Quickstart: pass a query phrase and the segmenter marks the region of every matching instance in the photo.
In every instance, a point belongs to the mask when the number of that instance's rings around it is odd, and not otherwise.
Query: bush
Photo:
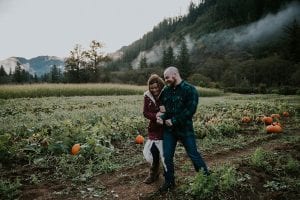
[[[250,158],[250,164],[257,167],[262,168],[266,170],[270,171],[272,167],[269,163],[268,160],[269,157],[270,159],[270,154],[266,151],[261,148],[257,148]]]
[[[200,171],[196,176],[191,186],[191,193],[198,199],[204,199],[215,196],[219,191],[222,192],[227,191],[231,189],[236,185],[238,180],[237,177],[237,173],[235,168],[231,166],[225,165],[218,168],[209,175],[204,175],[204,171]]]
[[[202,87],[209,87],[210,85],[211,80],[210,78],[205,76],[201,74],[196,74],[198,73],[194,74],[188,77],[188,80],[191,84]]]
[[[279,90],[279,94],[286,95],[295,95],[297,91],[297,88],[288,86],[282,86],[284,87],[280,87]]]
[[[299,161],[294,159],[290,156],[287,161],[286,165],[284,167],[287,172],[294,173],[299,173],[300,169],[300,163]]]
[[[15,182],[13,182],[6,180],[0,180],[0,198],[3,199],[17,199],[17,196],[18,198],[20,192],[19,188],[21,187],[21,184],[18,178]]]
[[[226,90],[224,91],[228,92],[232,92],[236,93],[245,94],[258,93],[258,89],[257,88],[249,87],[228,87],[224,89]]]

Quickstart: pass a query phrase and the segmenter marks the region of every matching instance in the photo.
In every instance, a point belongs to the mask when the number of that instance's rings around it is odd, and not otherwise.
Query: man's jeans
[[[195,169],[197,172],[202,169],[203,169],[206,174],[208,174],[208,170],[206,165],[197,149],[195,138],[195,136],[193,135],[181,137],[177,137],[177,136],[170,132],[164,132],[163,139],[163,147],[165,163],[167,167],[167,172],[166,170],[164,174],[166,183],[174,183],[175,180],[174,175],[174,164],[173,159],[177,142],[179,140],[180,140],[185,148],[188,155],[192,161]]]

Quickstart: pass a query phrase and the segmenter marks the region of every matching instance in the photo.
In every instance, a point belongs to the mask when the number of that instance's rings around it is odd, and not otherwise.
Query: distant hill
[[[300,87],[300,5],[299,0],[249,0],[245,1],[237,0],[203,0],[198,4],[190,3],[188,13],[183,16],[165,19],[140,38],[129,45],[123,47],[119,50],[121,58],[112,62],[109,66],[112,70],[133,69],[132,73],[137,73],[139,68],[139,73],[143,74],[143,79],[135,79],[145,83],[149,74],[160,72],[170,61],[182,71],[188,68],[185,78],[197,85],[207,87],[238,88],[244,88],[246,92],[257,90],[264,93],[267,88],[282,88],[283,86]],[[180,62],[179,52],[183,42],[185,42],[189,55],[189,64],[184,67]],[[146,68],[141,67],[142,61],[146,63]],[[173,60],[169,59],[168,55],[174,55]],[[170,47],[173,53],[169,53]],[[123,77],[127,77],[125,71]]]
[[[50,72],[50,68],[54,65],[63,70],[64,68],[64,60],[61,58],[53,56],[39,56],[34,58],[28,59],[21,57],[11,57],[7,59],[0,61],[0,66],[2,65],[7,73],[12,72],[14,72],[14,70],[17,65],[17,63],[20,63],[22,68],[24,69],[33,75],[35,74],[40,77],[42,75],[46,73]]]
[[[191,59],[198,65],[209,57],[208,54],[215,54],[214,55],[227,53],[231,55],[242,52],[256,51],[263,46],[278,45],[278,41],[282,35],[285,27],[289,25],[295,20],[300,21],[300,6],[299,1],[289,0],[281,0],[269,1],[265,0],[257,1],[253,0],[245,1],[231,0],[227,1],[215,0],[204,0],[200,5],[190,4],[188,15],[163,20],[149,32],[143,35],[143,37],[129,45],[121,48],[120,50],[123,54],[123,63],[130,65],[134,68],[138,68],[138,63],[142,56],[146,56],[148,63],[156,63],[161,61],[163,50],[166,50],[170,45],[176,53],[181,40],[185,39],[191,54],[196,54],[197,58],[193,55]]]

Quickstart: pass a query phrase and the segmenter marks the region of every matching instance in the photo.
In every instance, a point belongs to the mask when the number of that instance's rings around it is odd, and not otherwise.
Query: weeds
[[[264,150],[260,147],[255,150],[255,152],[251,155],[250,160],[250,164],[253,166],[265,169],[265,170],[270,171],[272,168],[273,167],[269,164],[268,159],[269,159],[271,154]]]
[[[287,160],[287,162],[285,166],[284,164],[284,168],[287,172],[292,173],[299,173],[300,171],[300,163],[299,161],[294,159],[290,156],[289,156]]]
[[[211,175],[205,175],[203,171],[200,171],[192,182],[190,192],[198,199],[202,199],[211,198],[219,192],[223,192],[232,189],[236,185],[238,181],[236,169],[234,167],[225,165],[216,169],[209,174]]]
[[[3,199],[15,199],[19,196],[21,184],[19,179],[16,179],[16,181],[12,182],[8,180],[0,180],[0,198]]]

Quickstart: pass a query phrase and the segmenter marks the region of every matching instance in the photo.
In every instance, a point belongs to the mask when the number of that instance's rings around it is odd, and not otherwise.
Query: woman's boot
[[[148,176],[143,182],[147,184],[150,184],[156,181],[157,179],[158,181],[159,175],[159,163],[153,163],[151,167],[150,166],[150,171]]]

